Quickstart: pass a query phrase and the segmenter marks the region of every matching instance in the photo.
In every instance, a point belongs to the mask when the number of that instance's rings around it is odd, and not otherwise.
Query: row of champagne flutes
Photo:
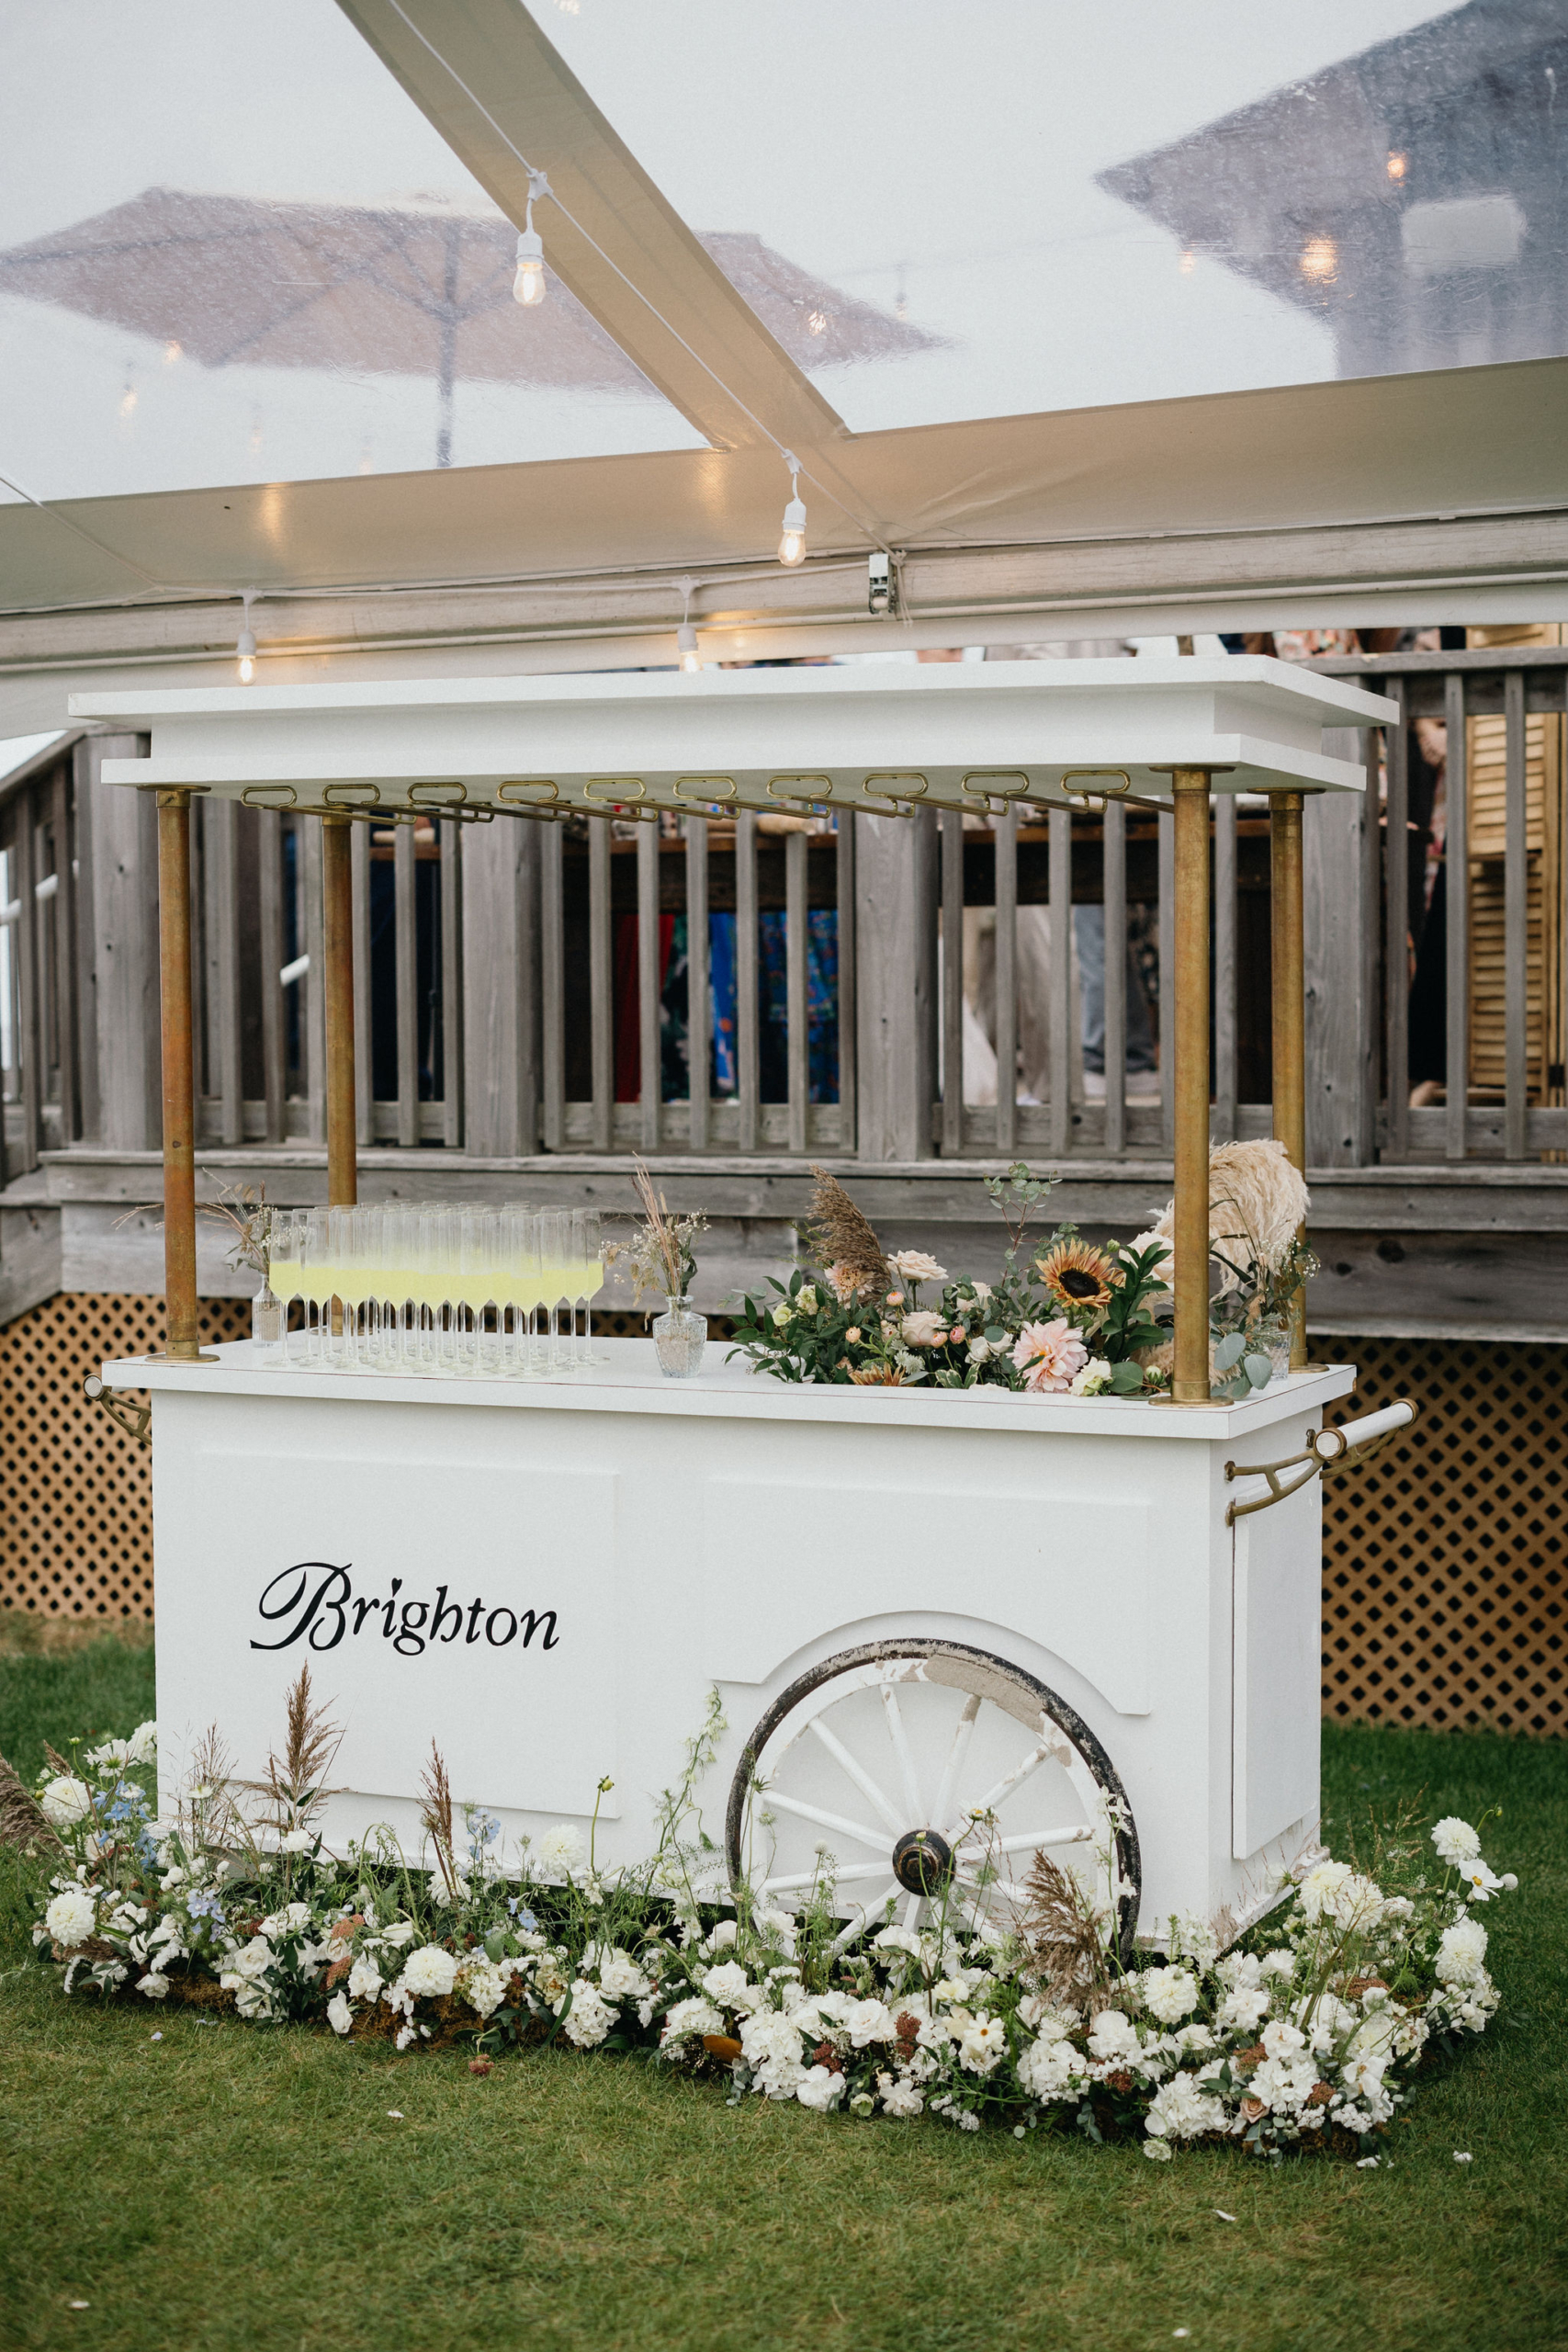
[[[282,1307],[284,1332],[272,1360],[300,1368],[525,1377],[570,1370],[593,1362],[590,1303],[603,1283],[601,1222],[597,1213],[476,1206],[388,1205],[287,1211],[275,1214],[270,1231],[268,1285]],[[303,1309],[297,1329],[288,1331],[288,1307],[297,1300]]]

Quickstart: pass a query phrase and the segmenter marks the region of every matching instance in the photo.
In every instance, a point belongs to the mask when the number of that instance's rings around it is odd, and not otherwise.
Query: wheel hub
[[[927,1827],[909,1831],[900,1838],[893,1849],[892,1867],[898,1883],[910,1894],[926,1896],[936,1894],[953,1874],[953,1849],[937,1831]]]

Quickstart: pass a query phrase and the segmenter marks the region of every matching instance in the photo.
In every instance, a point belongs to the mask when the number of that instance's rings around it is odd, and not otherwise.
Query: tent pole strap
[[[1210,1400],[1209,1347],[1210,954],[1210,775],[1204,769],[1174,769],[1175,963],[1171,1027],[1174,1047],[1174,1175],[1175,1326],[1172,1397],[1177,1404],[1207,1404]]]
[[[195,1102],[192,986],[190,791],[183,787],[157,791],[165,1298],[165,1358],[171,1362],[203,1363],[198,1339],[194,1147]]]
[[[322,864],[326,1123],[328,1200],[332,1205],[355,1205],[357,1196],[351,821],[346,814],[322,817]]]
[[[1272,1125],[1274,1136],[1283,1143],[1292,1164],[1303,1174],[1305,1170],[1304,973],[1303,834],[1303,796],[1297,791],[1274,795],[1270,801]],[[1290,1307],[1292,1372],[1307,1368],[1304,1285],[1296,1290]]]

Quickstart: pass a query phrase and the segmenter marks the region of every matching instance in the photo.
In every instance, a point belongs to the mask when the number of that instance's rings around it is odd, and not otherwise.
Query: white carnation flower
[[[92,1900],[80,1886],[73,1886],[58,1894],[48,1905],[44,1917],[44,1924],[52,1940],[65,1950],[71,1950],[82,1944],[95,1931],[96,1909]]]
[[[539,1860],[547,1869],[570,1875],[584,1858],[584,1844],[581,1831],[572,1825],[559,1824],[544,1832],[538,1841],[536,1849]]]
[[[837,2105],[846,2089],[846,2080],[843,2075],[819,2064],[804,2072],[795,2086],[795,2095],[800,2103],[824,2113]]]
[[[1466,1985],[1476,1981],[1483,1972],[1488,1943],[1487,1930],[1467,1915],[1462,1915],[1442,1933],[1434,1969],[1439,1983]]]
[[[1145,2003],[1150,2014],[1161,2024],[1173,2027],[1190,2014],[1198,2000],[1199,1987],[1197,1977],[1189,1971],[1174,1966],[1149,1968],[1143,1973],[1142,1987]]]
[[[1254,2032],[1269,2011],[1269,1998],[1268,1992],[1260,1987],[1238,1985],[1223,2001],[1217,2013],[1217,2020],[1221,2028]]]
[[[1265,2029],[1262,2037],[1263,2045],[1269,2059],[1283,2062],[1306,2048],[1306,2037],[1298,2028],[1277,2019]]]
[[[402,1982],[408,1992],[416,1997],[443,1997],[451,1996],[456,1983],[457,1964],[455,1956],[437,1946],[426,1945],[410,1952],[404,1963]]]
[[[1447,1816],[1436,1824],[1431,1833],[1431,1839],[1439,1859],[1448,1865],[1456,1866],[1479,1856],[1481,1849],[1480,1836],[1475,1827],[1458,1816]]]
[[[334,2032],[340,2036],[347,2034],[351,2030],[354,2014],[348,1999],[340,1988],[327,2006],[326,2016]]]
[[[74,1775],[60,1775],[50,1781],[39,1792],[39,1802],[48,1821],[56,1827],[64,1826],[89,1816],[92,1811],[92,1795],[85,1783]]]
[[[876,2078],[885,2113],[896,2119],[908,2119],[920,2115],[924,2106],[924,2096],[908,2076],[881,2072]]]
[[[1108,2062],[1139,2054],[1140,2047],[1136,2032],[1126,2014],[1119,2009],[1112,2008],[1097,2013],[1089,2039],[1090,2052],[1100,2061]]]

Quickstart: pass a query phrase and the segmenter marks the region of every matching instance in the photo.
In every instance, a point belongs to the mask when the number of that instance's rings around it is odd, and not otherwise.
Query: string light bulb
[[[249,685],[254,680],[257,642],[251,622],[251,607],[254,591],[247,591],[243,593],[243,622],[237,639],[236,651],[239,680],[242,684]]]
[[[792,477],[792,495],[784,511],[781,537],[777,552],[779,562],[787,568],[798,567],[805,560],[807,513],[798,492],[799,462],[791,452],[784,451],[784,458]]]
[[[687,578],[678,582],[683,600],[683,616],[677,632],[678,666],[682,672],[690,674],[699,673],[704,666],[699,651],[695,628],[691,619],[691,598],[697,582]]]
[[[525,229],[517,235],[513,298],[520,305],[534,307],[545,299],[547,281],[541,236],[533,224],[534,201],[552,193],[544,172],[530,171]]]

